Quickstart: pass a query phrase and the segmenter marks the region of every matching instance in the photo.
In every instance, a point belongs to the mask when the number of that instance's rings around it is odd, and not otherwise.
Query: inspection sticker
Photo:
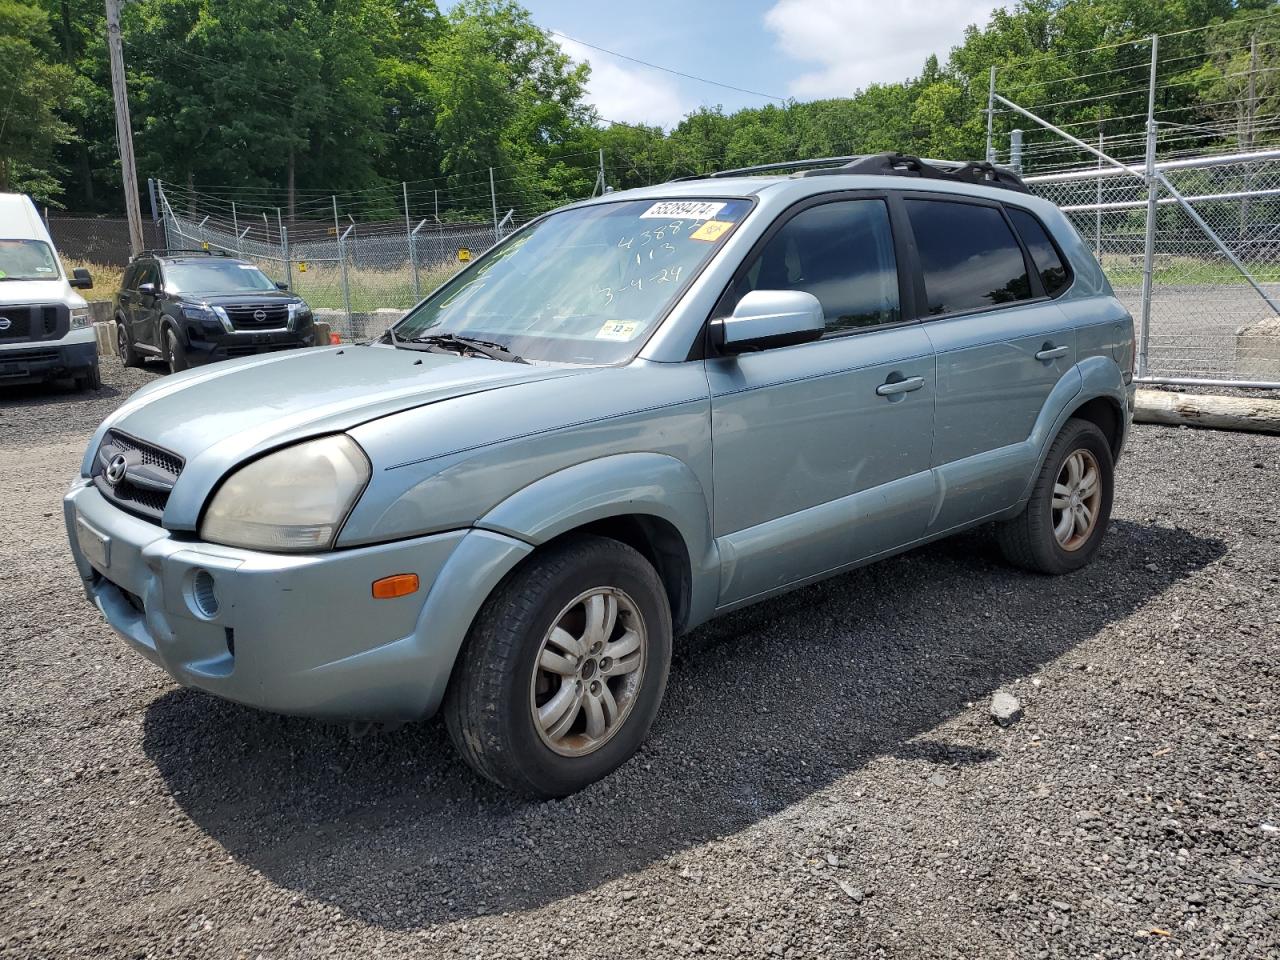
[[[713,242],[717,240],[734,225],[730,221],[708,220],[689,235],[691,239]]]
[[[701,220],[708,220],[726,206],[726,202],[700,201],[661,201],[654,204],[644,212],[640,214],[640,218],[684,219]]]
[[[596,339],[616,341],[628,341],[634,337],[640,325],[640,321],[609,321],[602,326],[595,336]]]

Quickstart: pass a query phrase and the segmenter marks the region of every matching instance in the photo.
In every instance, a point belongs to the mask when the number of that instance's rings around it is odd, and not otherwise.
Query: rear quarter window
[[[1039,219],[1029,212],[1020,208],[1006,207],[1009,216],[1030,254],[1040,277],[1046,294],[1051,297],[1057,296],[1069,286],[1071,277],[1063,256]]]

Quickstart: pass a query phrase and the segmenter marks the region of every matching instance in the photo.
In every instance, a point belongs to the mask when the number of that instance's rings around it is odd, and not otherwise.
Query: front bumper
[[[314,338],[314,327],[309,324],[299,329],[281,329],[257,331],[241,330],[231,333],[220,331],[216,332],[199,325],[192,325],[186,330],[188,359],[193,365],[312,346]]]
[[[387,544],[315,555],[279,555],[173,538],[164,528],[117,509],[86,481],[78,480],[63,500],[71,550],[88,598],[98,607],[111,627],[131,646],[181,684],[273,712],[332,718],[413,719],[433,713],[442,698],[454,659],[487,592],[531,547],[486,531],[454,531]],[[373,600],[371,581],[398,573],[417,573],[423,586],[416,594],[391,600]],[[216,611],[201,590],[202,570],[212,579]]]
[[[60,341],[2,345],[0,349],[0,384],[12,384],[36,382],[52,379],[74,377],[88,372],[98,361],[97,345],[91,329],[86,338],[79,330]]]

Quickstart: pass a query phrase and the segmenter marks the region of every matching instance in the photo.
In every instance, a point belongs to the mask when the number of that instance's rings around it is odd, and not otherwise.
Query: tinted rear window
[[[1069,274],[1061,256],[1041,222],[1029,212],[1008,206],[1009,216],[1031,255],[1042,281],[1046,293],[1052,297],[1065,289],[1069,282]]]
[[[996,208],[961,202],[908,199],[906,204],[922,267],[927,299],[927,314],[939,315],[1006,304],[1031,298],[1030,282],[1021,248],[1000,211]]]

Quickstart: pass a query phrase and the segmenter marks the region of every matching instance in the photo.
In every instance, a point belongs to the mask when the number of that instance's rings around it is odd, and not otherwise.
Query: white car
[[[19,194],[0,194],[0,385],[70,378],[82,389],[98,389],[100,385],[98,354],[91,313],[86,300],[75,290],[92,288],[92,280],[87,270],[77,269],[67,277],[46,226],[29,197]]]

